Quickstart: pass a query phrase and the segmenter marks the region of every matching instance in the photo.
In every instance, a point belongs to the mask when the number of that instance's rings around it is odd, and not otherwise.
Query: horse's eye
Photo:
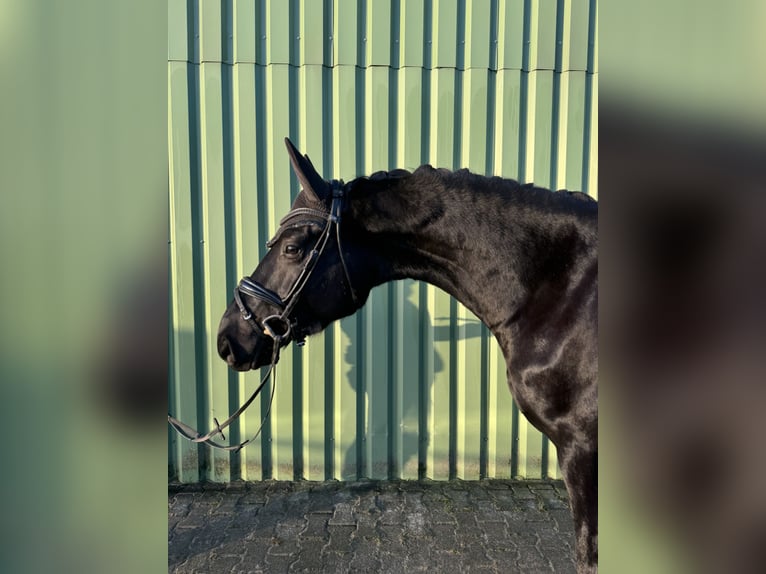
[[[296,245],[293,244],[289,244],[284,247],[284,254],[292,256],[297,255],[300,253],[300,248]]]

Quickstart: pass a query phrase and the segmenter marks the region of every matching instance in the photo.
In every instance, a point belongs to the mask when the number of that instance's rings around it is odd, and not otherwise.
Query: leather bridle
[[[323,252],[334,229],[340,258],[353,301],[357,303],[357,298],[348,270],[343,253],[340,235],[340,222],[345,200],[345,191],[342,182],[335,180],[331,181],[332,201],[329,213],[311,208],[294,208],[280,222],[280,226],[275,237],[266,244],[270,249],[287,229],[311,226],[324,227],[314,247],[307,257],[299,274],[284,297],[269,289],[249,277],[243,277],[234,292],[235,301],[242,317],[257,333],[258,329],[273,339],[275,345],[285,345],[291,336],[299,347],[305,343],[305,334],[297,329],[297,319],[290,317]],[[259,326],[242,299],[242,295],[259,299],[278,309],[280,313],[267,316],[261,320]]]
[[[257,336],[262,333],[273,339],[273,348],[270,366],[253,394],[222,424],[214,417],[215,427],[204,435],[169,414],[168,421],[179,434],[193,442],[204,443],[221,450],[237,452],[258,437],[269,415],[276,386],[276,365],[279,359],[279,350],[292,339],[299,346],[304,345],[306,333],[300,330],[292,313],[334,231],[341,263],[350,292],[355,305],[358,301],[343,254],[340,231],[341,216],[344,209],[346,189],[342,181],[331,180],[332,201],[329,210],[300,207],[292,210],[282,219],[276,235],[266,244],[270,249],[287,229],[311,226],[323,227],[322,232],[287,294],[283,297],[249,277],[242,278],[234,291],[234,298],[242,318],[250,325]],[[219,434],[225,440],[223,431],[242,414],[259,394],[273,372],[273,383],[266,415],[254,436],[238,445],[224,445],[211,440]],[[267,316],[258,323],[243,300],[243,295],[261,300],[278,309],[279,313]]]

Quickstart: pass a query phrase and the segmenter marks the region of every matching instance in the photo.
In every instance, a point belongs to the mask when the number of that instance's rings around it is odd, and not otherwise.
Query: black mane
[[[407,187],[416,188],[439,186],[446,186],[452,188],[471,189],[481,192],[488,190],[510,194],[519,194],[547,205],[551,201],[580,202],[597,205],[597,200],[584,192],[564,189],[552,190],[534,185],[534,183],[521,183],[513,179],[496,176],[486,176],[474,173],[465,168],[457,170],[449,170],[445,168],[434,168],[427,163],[412,171],[401,169],[395,169],[391,171],[379,170],[370,175],[356,178],[349,183],[350,189],[361,188],[371,191],[387,188],[395,184],[406,183]]]

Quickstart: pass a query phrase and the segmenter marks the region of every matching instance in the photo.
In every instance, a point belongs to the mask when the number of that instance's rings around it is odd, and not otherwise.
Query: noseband
[[[300,296],[326,247],[334,228],[341,264],[355,305],[358,301],[343,254],[340,232],[340,224],[345,198],[345,190],[342,182],[334,179],[331,183],[332,200],[329,212],[308,208],[297,208],[290,211],[281,221],[276,236],[266,244],[270,249],[286,229],[324,225],[321,234],[298,275],[284,298],[251,278],[245,276],[234,290],[234,298],[242,317],[252,328],[255,333],[262,332],[273,339],[273,348],[270,366],[254,393],[222,424],[214,417],[215,428],[203,435],[198,431],[169,414],[168,421],[179,434],[193,442],[204,443],[221,450],[237,452],[258,437],[269,415],[276,386],[276,365],[279,359],[280,348],[288,343],[291,337],[299,347],[305,343],[305,333],[299,330],[296,319],[291,316]],[[254,437],[236,445],[223,445],[212,440],[218,433],[225,440],[223,431],[246,410],[260,392],[273,372],[272,388],[266,414]],[[242,299],[242,295],[259,299],[278,309],[279,313],[270,315],[260,320],[260,326]]]
[[[306,334],[298,329],[296,320],[291,315],[320,258],[323,254],[334,229],[340,259],[353,301],[357,304],[357,296],[352,284],[343,253],[340,234],[340,222],[345,200],[345,192],[342,182],[334,179],[331,183],[332,199],[329,213],[311,208],[297,208],[290,211],[280,222],[280,226],[274,238],[266,244],[270,248],[275,244],[286,229],[311,226],[324,227],[314,247],[307,258],[299,274],[284,299],[275,292],[249,277],[243,277],[234,291],[234,298],[242,317],[256,332],[260,331],[272,338],[275,346],[284,346],[292,336],[297,346],[303,346]],[[278,309],[280,313],[270,315],[261,320],[259,326],[241,296],[243,295],[259,299]]]

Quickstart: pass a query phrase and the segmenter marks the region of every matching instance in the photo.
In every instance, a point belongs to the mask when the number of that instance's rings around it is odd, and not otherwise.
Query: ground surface
[[[437,572],[441,574],[471,572],[573,573],[573,528],[563,483],[556,481],[524,481],[489,480],[436,482],[427,481],[303,482],[264,482],[223,485],[171,485],[169,489],[169,573],[383,572],[388,573]]]

